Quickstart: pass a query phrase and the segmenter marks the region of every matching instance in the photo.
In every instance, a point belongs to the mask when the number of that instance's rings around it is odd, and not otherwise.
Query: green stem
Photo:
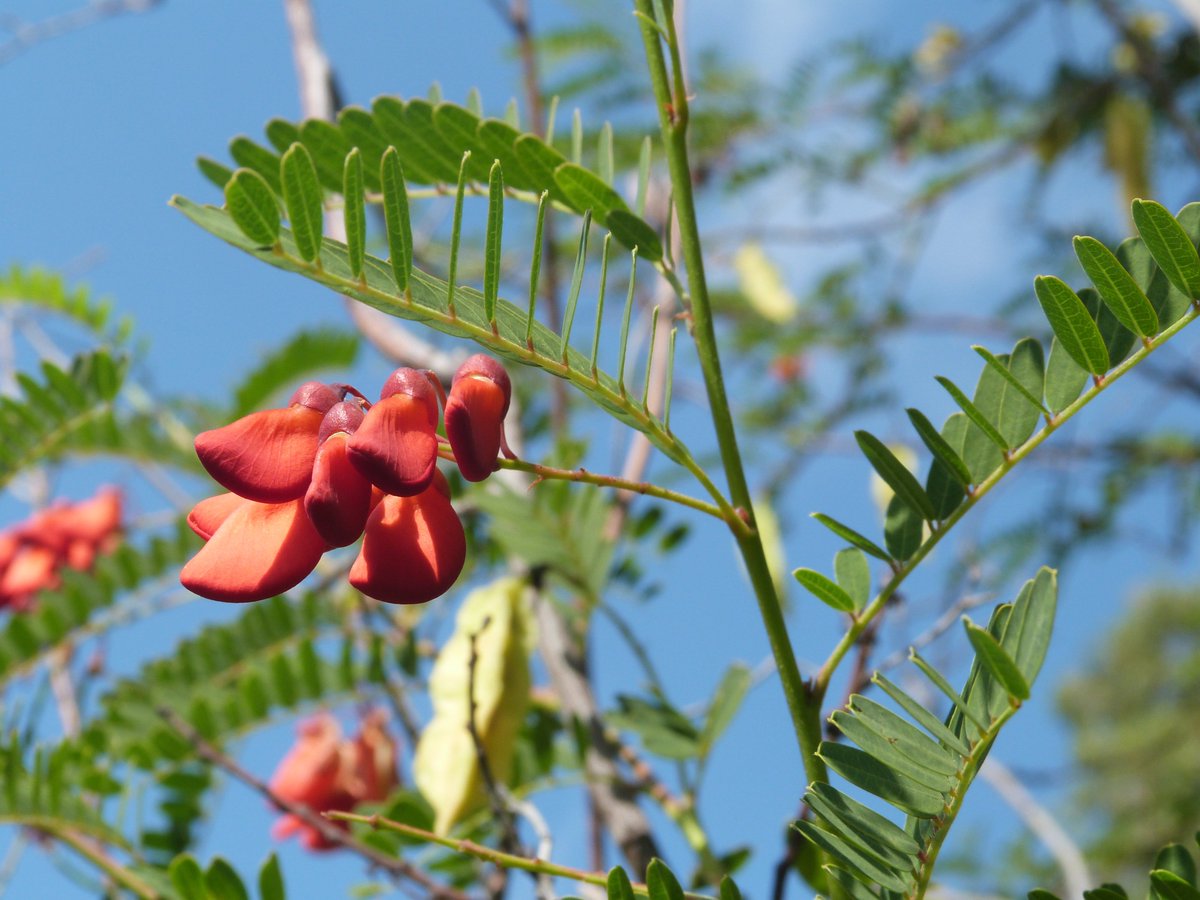
[[[156,890],[128,869],[115,861],[94,843],[69,829],[59,828],[50,828],[45,830],[60,842],[70,847],[106,874],[114,881],[145,900],[158,900],[162,895]]]
[[[459,840],[442,836],[422,829],[375,815],[369,816],[333,811],[323,814],[329,819],[363,824],[375,829],[384,829],[439,845],[509,869],[516,869],[533,873],[566,878],[579,882],[602,887],[607,886],[607,877],[605,873],[590,872],[537,859],[532,859],[507,853],[467,840]],[[646,884],[633,883],[634,893],[640,896],[650,896]],[[712,900],[705,895],[685,891],[683,896],[689,900]]]
[[[869,624],[883,609],[908,576],[929,554],[952,528],[1016,466],[1061,426],[1094,400],[1110,386],[1134,368],[1152,352],[1200,316],[1200,308],[1194,307],[1155,337],[1146,341],[1136,352],[1102,378],[1096,380],[1091,388],[1056,415],[1048,419],[1047,424],[1019,447],[1007,454],[1000,466],[972,489],[962,504],[937,527],[916,553],[897,568],[893,577],[872,601],[858,616],[823,664],[813,682],[813,694],[823,699],[835,670]]]
[[[693,338],[696,346],[731,501],[753,529],[753,509],[722,373],[706,282],[687,148],[688,98],[683,88],[678,42],[672,21],[665,23],[674,66],[674,91],[655,18],[651,0],[635,0],[650,76],[656,100],[675,202],[679,239],[687,275]],[[755,594],[779,674],[809,780],[827,780],[824,764],[815,756],[820,737],[820,708],[801,677],[759,534],[751,532],[734,533]]]

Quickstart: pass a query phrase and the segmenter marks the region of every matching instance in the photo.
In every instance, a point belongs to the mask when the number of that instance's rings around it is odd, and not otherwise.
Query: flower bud
[[[503,421],[511,401],[511,384],[507,373],[499,362],[483,354],[476,354],[464,362],[455,375],[445,409],[446,432],[458,466],[464,478],[472,482],[483,481],[496,467],[496,459],[503,442]]]
[[[305,510],[314,527],[331,547],[348,546],[361,536],[372,507],[372,485],[350,462],[347,452],[349,438],[365,418],[357,402],[339,402],[327,412],[320,430],[320,441],[310,483],[304,498]]]
[[[354,467],[373,484],[389,494],[405,497],[417,495],[427,488],[436,470],[438,409],[436,394],[425,374],[417,370],[402,368],[395,371],[385,384],[379,401],[369,411],[347,445],[347,455]]]

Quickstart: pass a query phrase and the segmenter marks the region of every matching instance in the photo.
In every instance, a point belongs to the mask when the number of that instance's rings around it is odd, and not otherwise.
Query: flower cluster
[[[105,487],[92,498],[78,503],[59,501],[35,514],[24,522],[0,532],[0,609],[9,608],[18,611],[27,609],[37,591],[59,587],[61,580],[60,573],[63,568],[85,571],[90,570],[96,555],[112,551],[117,541],[122,519],[122,496],[116,488]]]
[[[433,372],[400,367],[387,379],[374,405],[352,386],[307,382],[295,392],[287,408],[255,412],[224,427],[198,434],[195,444],[200,461],[215,480],[231,492],[200,501],[188,517],[189,525],[207,544],[181,570],[182,585],[203,597],[234,602],[260,600],[291,589],[311,573],[326,550],[347,546],[363,537],[362,547],[349,573],[349,583],[368,596],[390,603],[423,603],[448,591],[465,563],[466,543],[462,525],[450,502],[449,486],[435,464],[445,439],[465,480],[482,481],[496,468],[497,455],[505,445],[502,425],[511,399],[511,383],[502,365],[481,353],[468,359],[456,373],[448,398]],[[444,407],[446,439],[439,437],[439,399]]]
[[[317,815],[331,811],[351,812],[359,803],[380,803],[398,786],[396,743],[385,728],[386,714],[377,709],[363,716],[358,735],[346,741],[337,720],[328,713],[321,713],[300,723],[296,743],[277,768],[269,784],[273,794],[281,799],[306,806]],[[286,814],[273,826],[272,835],[281,841],[299,833],[302,844],[309,850],[325,850],[338,846],[312,825],[292,814]]]

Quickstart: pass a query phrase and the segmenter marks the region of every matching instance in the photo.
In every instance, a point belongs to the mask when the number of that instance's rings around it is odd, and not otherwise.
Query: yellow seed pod
[[[470,593],[457,615],[455,632],[447,642],[434,665],[429,684],[434,715],[417,744],[414,761],[414,777],[418,787],[435,811],[435,831],[444,835],[465,816],[486,803],[486,795],[475,749],[468,726],[472,638],[475,647],[474,684],[475,725],[495,781],[505,784],[510,772],[514,745],[529,702],[531,679],[528,657],[533,641],[522,581],[506,578]]]
[[[799,303],[787,287],[779,270],[768,257],[760,245],[753,243],[746,243],[737,250],[733,262],[741,291],[758,314],[770,321],[782,324],[791,320],[798,313]]]

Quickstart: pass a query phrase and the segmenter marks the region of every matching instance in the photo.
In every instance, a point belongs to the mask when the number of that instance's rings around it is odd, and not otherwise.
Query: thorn
[[[528,485],[527,489],[527,493],[544,481],[546,477],[539,475]]]

